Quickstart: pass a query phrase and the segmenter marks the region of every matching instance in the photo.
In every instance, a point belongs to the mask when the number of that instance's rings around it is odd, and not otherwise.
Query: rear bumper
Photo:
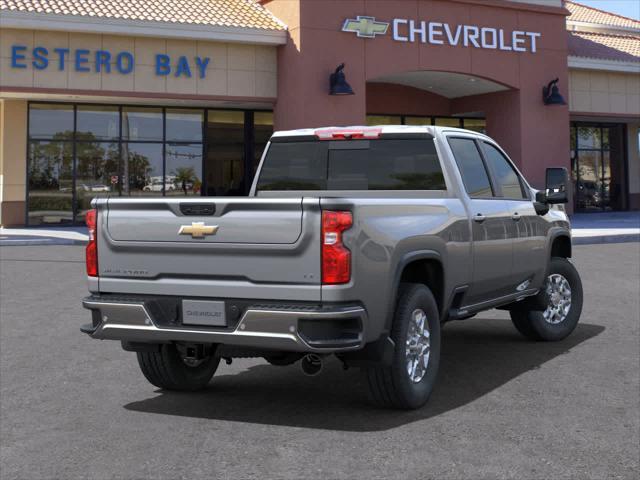
[[[160,343],[176,341],[219,344],[283,351],[308,352],[337,352],[357,350],[363,347],[364,331],[367,316],[364,308],[358,305],[314,306],[290,305],[257,305],[244,308],[235,324],[227,328],[191,326],[177,324],[167,325],[159,315],[152,315],[153,309],[150,300],[94,296],[84,299],[83,306],[92,311],[92,323],[80,329],[95,339],[137,342]]]

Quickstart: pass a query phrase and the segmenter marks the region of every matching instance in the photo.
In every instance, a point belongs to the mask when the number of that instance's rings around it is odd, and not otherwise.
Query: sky
[[[621,15],[638,20],[640,20],[640,0],[574,0],[577,2],[591,7]]]

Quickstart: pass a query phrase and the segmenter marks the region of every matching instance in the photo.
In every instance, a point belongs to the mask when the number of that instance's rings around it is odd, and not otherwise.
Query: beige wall
[[[570,112],[608,114],[635,116],[640,115],[640,74],[609,72],[586,70],[570,70],[569,81]]]
[[[26,176],[27,101],[21,100],[0,100],[0,225],[6,226],[23,224],[25,212]]]
[[[273,98],[277,97],[277,47],[185,40],[174,40],[74,33],[7,29],[1,29],[0,34],[0,87],[15,87],[101,91],[118,91],[142,94],[163,94]],[[134,53],[136,63],[134,71],[129,74],[119,74],[112,65],[111,73],[95,72],[95,50],[108,50],[115,56],[120,50]],[[52,58],[53,48],[86,49],[91,50],[89,66],[92,72],[75,72],[71,62],[63,72],[57,69],[57,56]],[[173,67],[179,56],[185,56],[191,61],[192,77],[156,76],[154,63],[156,54],[169,54],[172,58]],[[50,63],[47,69],[37,70],[31,66],[31,51],[34,46],[42,46],[48,49]],[[11,69],[11,47],[16,44],[27,46],[26,69]],[[205,78],[199,78],[194,56],[209,57],[210,61]]]

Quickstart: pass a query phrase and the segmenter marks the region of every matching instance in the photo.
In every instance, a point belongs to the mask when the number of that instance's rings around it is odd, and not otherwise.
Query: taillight
[[[322,284],[342,284],[350,282],[351,272],[351,256],[350,252],[344,245],[342,241],[342,233],[353,225],[353,218],[351,212],[345,211],[322,211]]]
[[[96,208],[91,210],[87,211],[85,219],[89,235],[89,241],[86,247],[86,267],[88,276],[94,277],[98,277],[98,261],[97,238],[97,212]]]

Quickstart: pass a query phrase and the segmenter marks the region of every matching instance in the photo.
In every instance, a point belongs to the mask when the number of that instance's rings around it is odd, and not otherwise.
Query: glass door
[[[625,181],[624,142],[624,125],[602,125],[582,124],[578,123],[573,125],[571,130],[572,170],[574,185],[576,211],[587,212],[622,210],[626,208],[626,197],[624,189]]]

